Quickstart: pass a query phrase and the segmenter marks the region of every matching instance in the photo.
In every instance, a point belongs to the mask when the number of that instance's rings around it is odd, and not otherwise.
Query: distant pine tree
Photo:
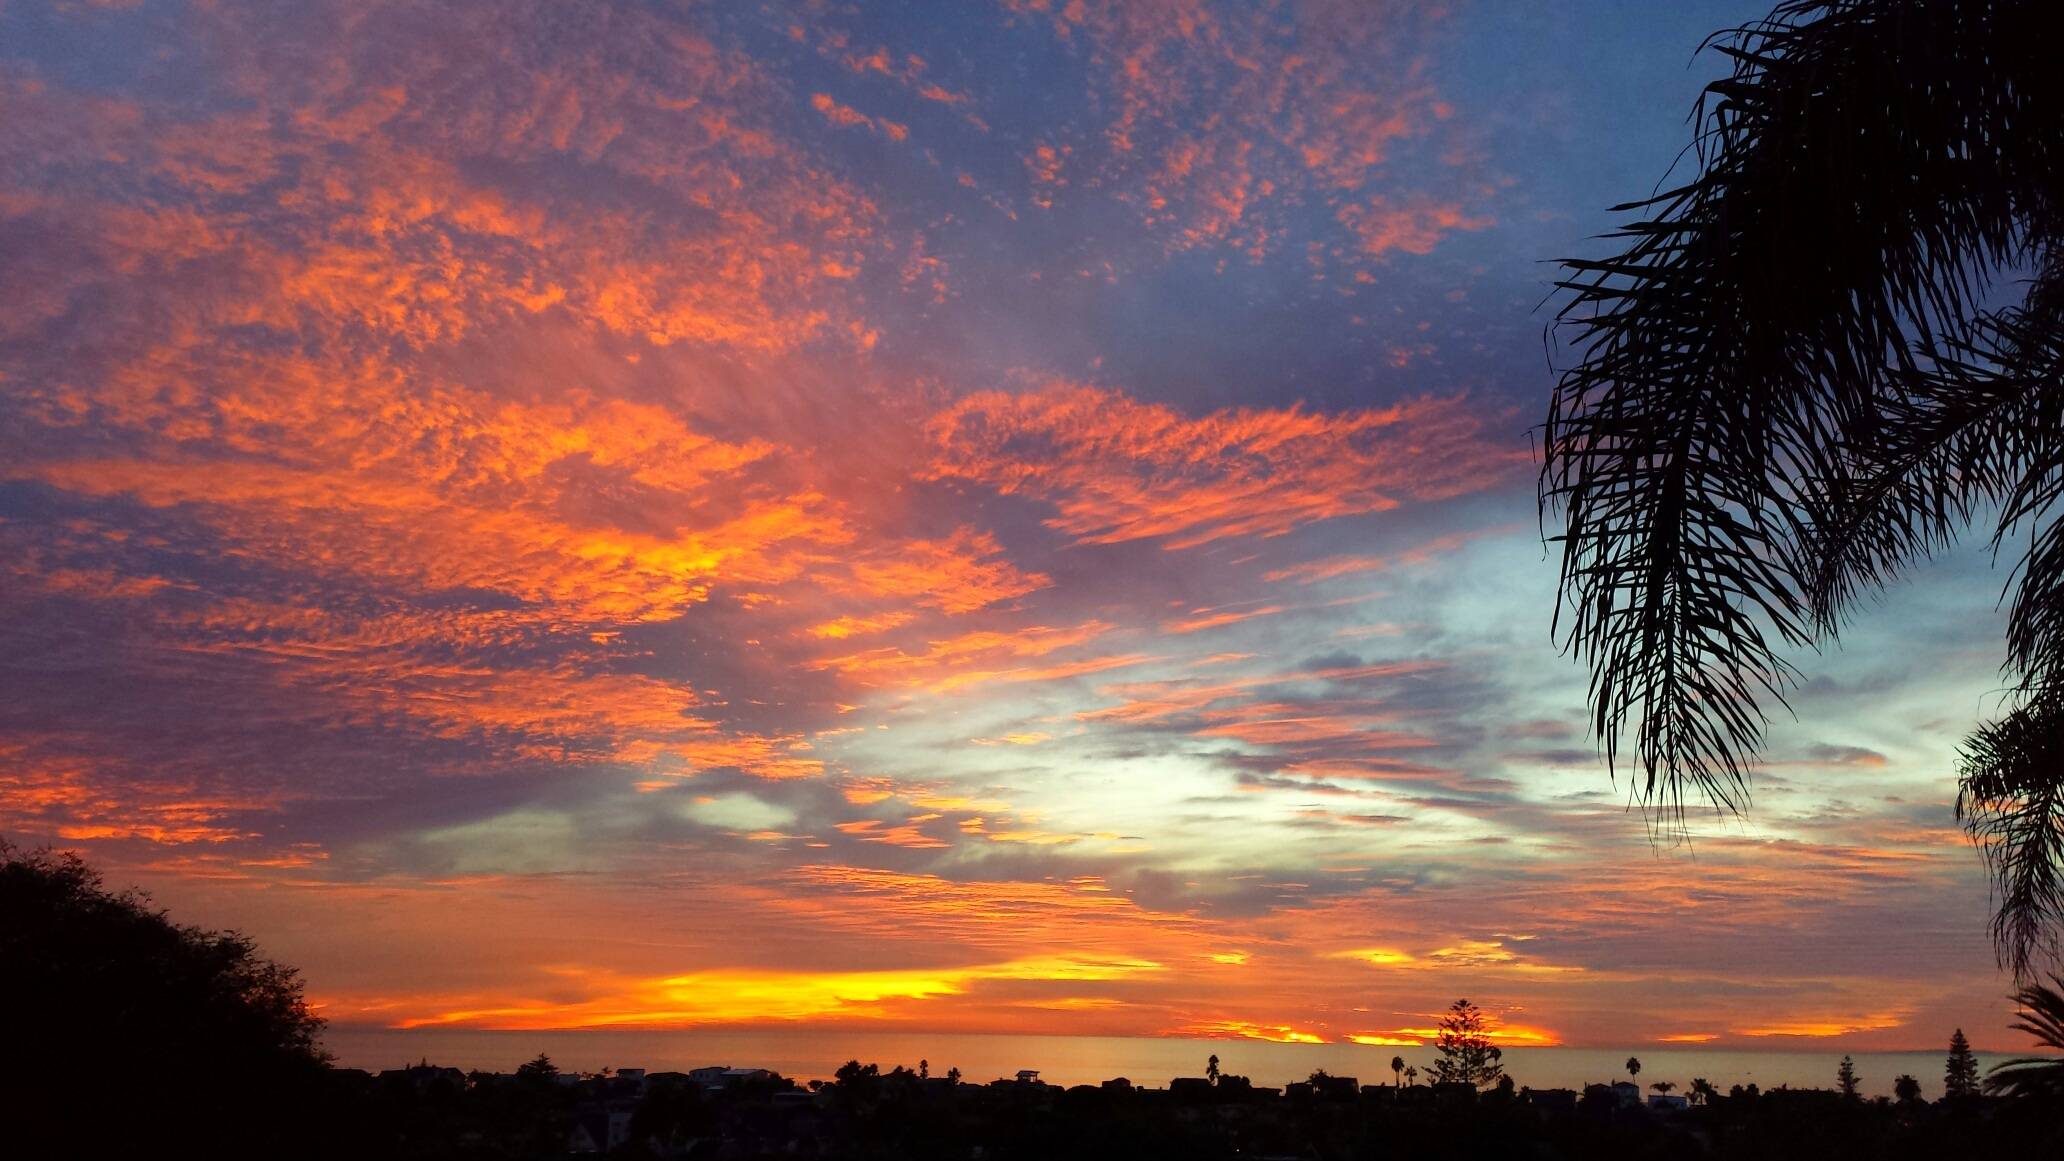
[[[1838,1070],[1838,1086],[1842,1094],[1847,1098],[1854,1099],[1858,1096],[1859,1082],[1852,1058],[1846,1054],[1841,1060]]]
[[[1434,1065],[1434,1075],[1437,1082],[1469,1084],[1479,1088],[1495,1085],[1502,1076],[1502,1053],[1488,1038],[1483,1014],[1477,1006],[1465,999],[1456,1001],[1439,1021],[1440,1029],[1436,1045],[1441,1058]]]
[[[1977,1094],[1979,1085],[1978,1065],[1961,1028],[1956,1028],[1950,1044],[1945,1077],[1945,1100],[1954,1100],[1972,1097]]]

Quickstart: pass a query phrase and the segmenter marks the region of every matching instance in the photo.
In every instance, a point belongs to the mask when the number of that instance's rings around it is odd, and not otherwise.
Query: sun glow
[[[650,979],[626,979],[591,969],[561,968],[553,971],[560,984],[589,994],[573,1002],[524,1001],[466,1007],[398,1020],[399,1027],[454,1026],[515,1030],[602,1028],[666,1028],[839,1017],[876,1018],[890,1015],[902,1001],[925,1001],[963,995],[987,982],[1114,982],[1162,970],[1159,964],[1138,960],[1102,960],[1067,957],[1037,957],[996,964],[947,969],[824,973],[713,971]],[[1062,1006],[1095,1006],[1094,1000],[1068,998],[1051,1001]]]

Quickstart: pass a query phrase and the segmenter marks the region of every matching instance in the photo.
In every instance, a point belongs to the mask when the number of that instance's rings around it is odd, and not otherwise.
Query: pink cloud
[[[1025,394],[982,393],[960,400],[927,425],[936,449],[930,474],[1042,498],[1058,509],[1048,524],[1086,544],[1155,538],[1174,550],[1233,536],[1278,536],[1315,521],[1387,511],[1409,501],[1443,499],[1491,486],[1527,460],[1525,449],[1498,443],[1480,414],[1456,399],[1423,398],[1389,408],[1328,415],[1295,408],[1223,410],[1194,418],[1102,388],[1056,385]]]

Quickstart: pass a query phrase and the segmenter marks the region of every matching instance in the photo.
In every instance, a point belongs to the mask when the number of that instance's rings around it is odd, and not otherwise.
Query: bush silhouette
[[[171,1148],[203,1143],[211,1156],[247,1155],[290,1144],[293,1154],[306,1156],[317,1095],[323,1091],[325,1057],[317,1044],[322,1022],[307,1010],[295,971],[259,956],[252,941],[238,934],[175,924],[138,892],[112,892],[77,855],[24,850],[0,840],[0,1024],[6,1042],[0,1084],[29,1111],[10,1131],[17,1144],[69,1148],[89,1139],[99,1147]]]

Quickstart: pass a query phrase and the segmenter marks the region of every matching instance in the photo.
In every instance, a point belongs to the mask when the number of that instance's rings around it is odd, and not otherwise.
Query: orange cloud
[[[848,106],[841,105],[826,93],[817,93],[812,96],[810,104],[835,125],[848,126],[873,126],[873,120]]]
[[[812,626],[807,630],[812,636],[829,639],[843,639],[854,636],[867,635],[883,632],[909,622],[916,615],[908,611],[897,611],[877,615],[865,616],[843,615],[833,620]]]
[[[1215,1039],[1249,1039],[1277,1043],[1322,1044],[1328,1041],[1317,1033],[1278,1024],[1259,1024],[1243,1020],[1217,1020],[1186,1025],[1167,1034],[1176,1036]]]
[[[1494,225],[1495,219],[1487,215],[1470,215],[1458,203],[1434,203],[1420,197],[1402,205],[1397,205],[1382,197],[1375,197],[1364,203],[1344,205],[1338,212],[1339,221],[1353,233],[1363,254],[1378,258],[1395,250],[1417,255],[1430,253],[1449,234],[1459,231],[1478,231]]]
[[[919,823],[939,816],[933,815],[900,824],[886,824],[876,818],[837,823],[834,827],[841,832],[858,838],[862,841],[916,849],[935,849],[948,847],[952,844],[924,833],[919,829]]]
[[[1458,400],[1422,399],[1385,409],[1324,415],[1296,408],[1226,410],[1195,418],[1101,388],[1057,385],[1026,394],[981,393],[964,399],[932,419],[927,427],[937,450],[929,471],[934,478],[964,480],[1048,500],[1058,511],[1047,523],[1081,543],[1102,544],[1154,537],[1173,550],[1235,536],[1278,536],[1315,521],[1389,510],[1408,500],[1441,499],[1485,488],[1527,459],[1525,450],[1493,440],[1478,414],[1464,409]]]
[[[1275,605],[1267,605],[1248,609],[1226,610],[1194,609],[1188,618],[1163,622],[1162,631],[1174,634],[1184,634],[1222,627],[1257,618],[1271,616],[1285,611],[1287,606]]]
[[[1732,1034],[1747,1037],[1789,1037],[1823,1039],[1902,1027],[1908,1015],[1902,1011],[1862,1015],[1832,1016],[1809,1016],[1765,1022],[1729,1029]]]
[[[1552,1047],[1560,1044],[1562,1040],[1554,1033],[1543,1029],[1503,1023],[1494,1019],[1487,1019],[1486,1038],[1498,1046]],[[1439,1039],[1441,1029],[1436,1028],[1405,1028],[1393,1030],[1387,1034],[1399,1038],[1398,1042],[1422,1044]]]
[[[56,761],[33,757],[26,746],[0,744],[0,816],[9,817],[15,827],[33,827],[69,841],[136,840],[167,845],[216,844],[258,837],[256,832],[235,823],[277,810],[277,803],[266,799],[211,793],[194,784],[161,780],[145,781],[111,772],[97,772],[82,760]]]
[[[1451,110],[1406,48],[1443,16],[1439,9],[1403,3],[1363,4],[1342,8],[1299,5],[1287,27],[1274,11],[1230,9],[1196,0],[1083,0],[1063,5],[1040,0],[1004,0],[1010,11],[1046,24],[1060,43],[1084,54],[1111,114],[1102,129],[1100,154],[1082,160],[1100,185],[1114,189],[1170,251],[1227,247],[1257,262],[1283,245],[1292,206],[1313,203],[1358,207],[1350,227],[1363,227],[1369,214],[1355,195],[1389,176],[1395,150],[1452,130]],[[1457,193],[1445,196],[1422,191],[1399,195],[1417,211],[1408,223],[1395,224],[1389,247],[1424,252],[1449,231],[1482,227],[1484,219],[1461,210]],[[1037,203],[1052,204],[1057,159],[1035,154],[1027,162]],[[1460,163],[1468,151],[1450,147],[1447,156]],[[1380,254],[1365,238],[1359,249]]]
[[[854,565],[853,580],[857,590],[878,597],[904,597],[950,614],[967,613],[1050,586],[1052,580],[1043,574],[1023,572],[1009,561],[992,533],[962,526],[944,540],[913,540],[897,545],[892,553]]]
[[[774,906],[844,932],[894,930],[901,937],[925,943],[950,943],[1010,957],[1035,946],[1049,952],[1173,963],[1203,955],[1207,938],[1197,918],[1146,909],[1099,878],[1083,877],[1068,881],[958,880],[940,876],[825,864],[797,868]]]
[[[1329,958],[1356,960],[1379,968],[1426,972],[1456,973],[1487,970],[1520,974],[1582,973],[1583,967],[1549,965],[1523,956],[1507,947],[1503,939],[1462,939],[1453,944],[1415,953],[1387,948],[1356,949],[1330,953]]]
[[[1461,548],[1478,539],[1516,530],[1515,525],[1445,534],[1401,552],[1383,556],[1353,554],[1331,556],[1311,561],[1305,561],[1264,572],[1263,579],[1270,582],[1292,580],[1306,584],[1369,571],[1384,571],[1403,565],[1422,565]]]
[[[972,743],[979,745],[1005,745],[1028,746],[1038,745],[1051,740],[1053,735],[1038,731],[1026,731],[1006,734],[993,738],[972,738]]]
[[[885,118],[870,117],[849,106],[843,105],[827,94],[817,93],[811,97],[812,107],[822,114],[830,123],[837,126],[865,128],[879,133],[893,141],[901,142],[908,137],[908,126]]]
[[[1359,748],[1377,750],[1434,746],[1435,739],[1372,727],[1390,716],[1375,708],[1349,707],[1350,713],[1310,712],[1315,708],[1322,711],[1327,707],[1274,703],[1256,703],[1235,708],[1206,710],[1200,715],[1206,724],[1196,732],[1200,736],[1233,738],[1253,745],[1288,746],[1321,742],[1353,741]]]

